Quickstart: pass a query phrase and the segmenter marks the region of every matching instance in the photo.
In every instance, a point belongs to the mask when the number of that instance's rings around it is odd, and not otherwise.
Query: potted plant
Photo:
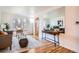
[[[56,28],[59,28],[59,26],[53,26],[54,30]]]
[[[47,24],[47,29],[50,30],[50,24]]]
[[[8,31],[9,29],[9,24],[8,23],[4,23],[5,27],[4,29],[3,27],[3,31]]]
[[[59,26],[55,25],[57,26],[53,26],[54,31],[59,31]]]

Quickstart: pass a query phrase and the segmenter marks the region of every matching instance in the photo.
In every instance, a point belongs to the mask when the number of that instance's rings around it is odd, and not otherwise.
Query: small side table
[[[42,31],[42,39],[44,39],[46,40],[47,36],[46,38],[46,34],[49,34],[54,35],[54,39],[51,39],[53,42],[54,40],[55,48],[57,44],[58,46],[60,44],[59,41],[59,36],[60,32],[58,31],[53,31],[49,30],[47,31]],[[45,33],[45,37],[43,38],[43,33]],[[57,37],[57,42],[56,39],[56,35]],[[50,39],[49,37],[48,39]]]

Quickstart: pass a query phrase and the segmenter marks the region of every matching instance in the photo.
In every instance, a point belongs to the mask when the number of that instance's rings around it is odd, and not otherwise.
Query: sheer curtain
[[[27,18],[20,18],[16,17],[18,18],[13,18],[13,28],[15,32],[17,29],[18,28],[23,29],[23,31],[28,31],[26,32],[32,33],[33,31],[32,27],[33,29],[31,22],[30,24],[30,20]]]

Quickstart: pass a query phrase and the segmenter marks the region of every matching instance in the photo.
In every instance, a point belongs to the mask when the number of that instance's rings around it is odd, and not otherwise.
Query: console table
[[[43,31],[42,32],[42,39],[46,39],[46,34],[49,34],[54,35],[54,39],[51,39],[54,41],[55,47],[58,43],[59,46],[59,36],[60,32],[58,31],[49,30],[45,30]],[[43,33],[45,33],[45,37],[44,38]],[[57,40],[56,42],[56,38],[57,36]]]

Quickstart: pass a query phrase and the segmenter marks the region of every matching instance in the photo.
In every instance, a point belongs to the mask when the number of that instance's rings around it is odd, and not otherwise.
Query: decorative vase
[[[27,47],[28,46],[28,42],[27,38],[22,38],[24,39],[20,39],[19,44],[21,48]]]

